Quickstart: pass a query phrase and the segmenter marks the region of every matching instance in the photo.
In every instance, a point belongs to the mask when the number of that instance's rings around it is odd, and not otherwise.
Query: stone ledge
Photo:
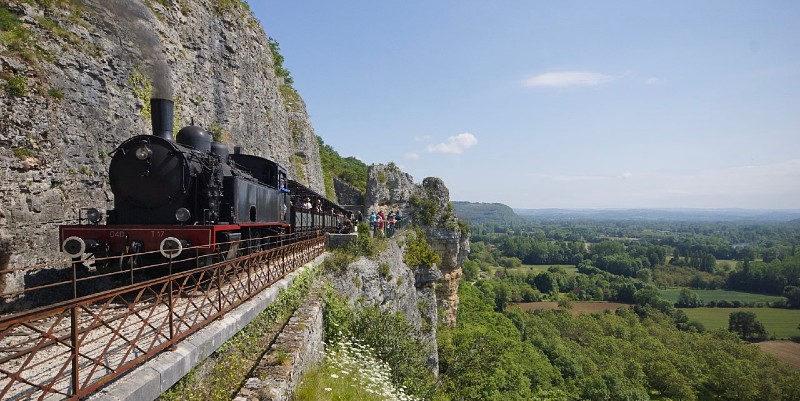
[[[314,292],[304,300],[302,305],[296,310],[284,328],[278,335],[275,341],[254,370],[253,377],[248,378],[245,385],[236,396],[235,401],[253,401],[257,400],[282,401],[290,400],[304,373],[321,362],[324,350],[323,335],[323,302],[318,292]]]

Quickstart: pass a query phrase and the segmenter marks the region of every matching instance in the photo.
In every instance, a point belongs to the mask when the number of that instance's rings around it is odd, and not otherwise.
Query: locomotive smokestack
[[[152,135],[154,135],[173,142],[174,105],[173,101],[166,99],[152,98],[150,102],[151,106]]]

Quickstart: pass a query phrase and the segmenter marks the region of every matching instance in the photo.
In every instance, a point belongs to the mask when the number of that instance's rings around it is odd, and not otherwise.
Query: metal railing
[[[142,362],[169,348],[208,323],[218,318],[297,268],[310,261],[325,251],[325,236],[302,238],[288,245],[258,251],[233,259],[175,272],[173,262],[165,263],[166,275],[10,315],[0,318],[0,400],[40,399],[81,399]],[[76,295],[80,284],[105,275],[78,278],[79,262],[73,263],[71,284]]]

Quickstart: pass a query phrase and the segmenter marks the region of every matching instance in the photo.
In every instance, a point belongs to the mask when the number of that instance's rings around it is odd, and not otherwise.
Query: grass
[[[721,267],[727,270],[731,270],[735,268],[736,268],[737,264],[742,262],[741,261],[733,260],[717,260],[716,263],[717,268]]]
[[[703,302],[726,300],[724,301],[739,301],[743,303],[764,303],[782,301],[785,297],[735,291],[723,290],[691,290],[697,294]],[[676,303],[682,288],[672,288],[660,291],[662,297]]]
[[[800,337],[800,331],[797,327],[800,322],[800,310],[792,309],[760,308],[681,308],[690,319],[700,322],[705,326],[706,330],[710,330],[720,328],[727,329],[728,325],[728,321],[730,313],[738,311],[747,311],[754,312],[769,334],[774,336],[779,339],[788,339],[792,337]]]

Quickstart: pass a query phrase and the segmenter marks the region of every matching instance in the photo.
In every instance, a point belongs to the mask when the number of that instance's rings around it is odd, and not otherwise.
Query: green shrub
[[[280,46],[278,42],[274,38],[270,37],[268,39],[269,46],[273,57],[273,66],[276,76],[282,78],[284,83],[290,87],[293,83],[293,79],[290,74],[289,70],[288,70],[283,66],[284,58],[280,53]]]
[[[329,272],[335,273],[340,272],[344,272],[349,264],[356,260],[356,256],[351,252],[349,252],[345,249],[338,249],[333,251],[333,256],[328,258],[324,261],[322,265],[324,271]]]
[[[435,200],[427,197],[421,197],[413,194],[409,199],[409,203],[412,207],[410,214],[413,220],[418,224],[423,224],[429,226],[433,226],[435,221],[435,217],[438,211],[438,205]]]
[[[15,157],[22,160],[33,156],[33,152],[31,150],[24,148],[12,148],[12,151]]]
[[[0,32],[7,33],[13,32],[17,30],[21,29],[21,24],[17,16],[5,7],[0,7]]]
[[[389,276],[390,266],[389,264],[384,262],[379,265],[378,271],[381,277],[386,278]]]
[[[34,40],[29,30],[24,27],[20,22],[17,16],[5,7],[0,7],[0,44],[4,45],[8,54],[15,55],[32,64],[36,62],[38,53],[36,49]]]
[[[50,97],[58,100],[62,100],[64,97],[63,91],[59,89],[55,88],[52,88],[47,91],[48,96],[50,96]]]
[[[406,253],[404,257],[404,262],[412,268],[421,266],[430,267],[441,262],[441,258],[430,246],[427,242],[423,231],[416,227],[413,232],[408,236]]]
[[[16,74],[7,80],[5,86],[6,91],[10,96],[17,97],[21,97],[27,95],[27,78],[23,75]]]
[[[301,156],[293,153],[290,157],[290,162],[293,168],[297,181],[302,183],[307,184],[307,181],[303,167],[304,162],[304,158]]]
[[[344,158],[329,145],[325,144],[321,137],[317,136],[320,157],[326,188],[326,192],[333,191],[333,179],[336,178],[347,183],[355,188],[363,195],[366,189],[367,173],[368,168],[363,162],[354,157],[348,157]]]
[[[378,359],[388,364],[391,369],[391,382],[399,387],[404,386],[413,394],[420,395],[429,389],[433,382],[433,377],[427,365],[429,345],[421,339],[419,331],[400,313],[384,312],[375,307],[358,310],[348,307],[346,301],[335,295],[330,288],[325,298],[324,318],[325,338],[330,348],[341,342],[351,340],[364,344],[373,349]]]
[[[212,137],[213,141],[218,142],[226,143],[230,142],[231,134],[220,125],[216,123],[212,123],[210,130]]]
[[[218,3],[216,7],[217,14],[223,14],[231,11],[235,9],[241,9],[249,11],[249,5],[245,1],[239,0],[218,0]]]

